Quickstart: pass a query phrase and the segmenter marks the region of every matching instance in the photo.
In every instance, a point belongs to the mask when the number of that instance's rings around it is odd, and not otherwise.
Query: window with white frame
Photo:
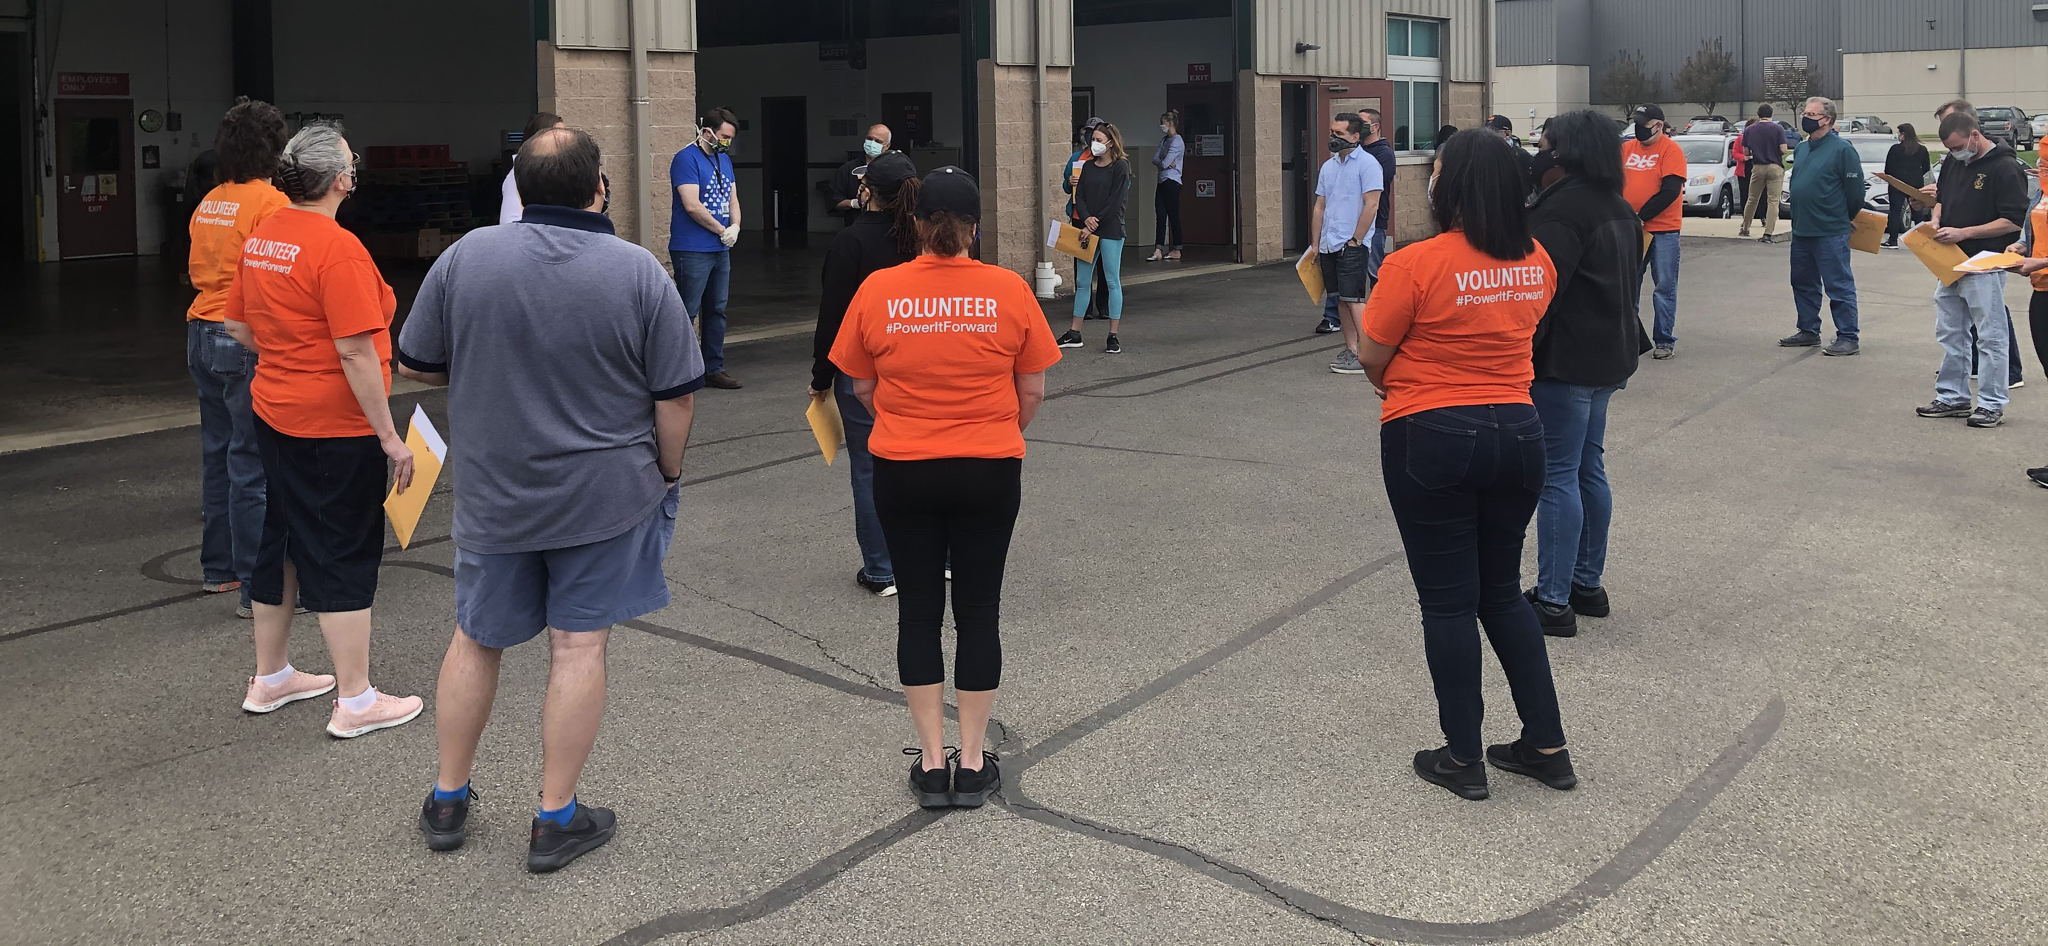
[[[1428,151],[1438,146],[1435,137],[1441,122],[1442,47],[1445,25],[1442,21],[1404,17],[1389,17],[1387,29],[1387,73],[1393,87],[1392,114],[1392,137],[1396,151]]]

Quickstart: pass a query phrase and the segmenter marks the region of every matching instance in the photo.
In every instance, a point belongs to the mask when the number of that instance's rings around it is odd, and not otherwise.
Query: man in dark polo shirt
[[[1966,417],[1971,428],[1999,427],[2008,397],[2009,323],[2003,300],[2004,271],[1964,275],[1935,291],[1936,336],[1944,351],[1933,402],[1915,411],[1922,417]],[[1967,255],[2004,251],[2020,228],[2026,209],[2027,187],[2022,166],[2009,146],[1985,138],[1975,116],[1957,110],[1941,120],[1940,138],[1950,152],[1942,167],[1932,219],[1936,241],[1957,246]],[[1974,407],[1969,386],[1972,349],[1980,366]]]
[[[470,232],[439,258],[428,273],[397,343],[399,371],[416,380],[449,386],[456,630],[442,665],[436,703],[440,769],[418,820],[429,849],[453,850],[465,842],[475,750],[491,711],[503,651],[546,632],[552,653],[543,715],[540,808],[532,823],[527,869],[553,871],[609,841],[617,824],[612,810],[578,803],[575,789],[603,716],[609,628],[662,608],[671,600],[662,565],[675,529],[682,458],[693,417],[693,393],[706,382],[702,353],[675,285],[651,252],[618,238],[603,211],[609,199],[597,143],[583,131],[556,128],[525,142],[513,170],[524,206],[521,221]]]

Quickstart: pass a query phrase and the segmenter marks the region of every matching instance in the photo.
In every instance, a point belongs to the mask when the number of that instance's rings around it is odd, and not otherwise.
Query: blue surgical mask
[[[1973,159],[1975,155],[1971,150],[1966,148],[1950,149],[1949,156],[1957,161],[1966,163]]]
[[[872,139],[868,139],[863,142],[862,149],[865,155],[870,158],[874,158],[879,156],[884,152],[885,148],[883,144]]]
[[[1821,126],[1820,121],[1814,118],[1806,116],[1802,116],[1801,121],[1801,128],[1806,134],[1810,135],[1818,131]]]

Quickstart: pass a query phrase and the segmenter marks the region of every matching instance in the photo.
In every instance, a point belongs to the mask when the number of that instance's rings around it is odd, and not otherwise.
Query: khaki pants
[[[1774,232],[1778,219],[1782,198],[1785,170],[1780,164],[1759,164],[1754,166],[1750,179],[1749,194],[1744,206],[1741,228],[1747,232],[1751,220],[1757,216],[1758,202],[1763,201],[1764,234],[1769,235]]]

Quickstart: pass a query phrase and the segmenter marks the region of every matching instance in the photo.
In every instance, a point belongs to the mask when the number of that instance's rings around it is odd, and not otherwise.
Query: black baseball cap
[[[1091,130],[1107,123],[1103,118],[1090,116],[1081,126],[1084,131]]]
[[[1502,114],[1495,114],[1489,118],[1485,124],[1487,128],[1504,131],[1513,131],[1512,121]]]
[[[853,175],[864,180],[872,190],[885,194],[893,194],[904,182],[918,175],[913,161],[906,153],[892,150],[876,157],[869,164],[854,168]]]
[[[945,166],[929,172],[922,177],[918,194],[915,216],[922,220],[942,212],[966,219],[979,221],[981,211],[978,184],[973,176],[957,166]]]
[[[1658,120],[1666,120],[1664,112],[1659,106],[1652,104],[1638,106],[1633,113],[1635,118],[1643,120],[1653,119]]]

